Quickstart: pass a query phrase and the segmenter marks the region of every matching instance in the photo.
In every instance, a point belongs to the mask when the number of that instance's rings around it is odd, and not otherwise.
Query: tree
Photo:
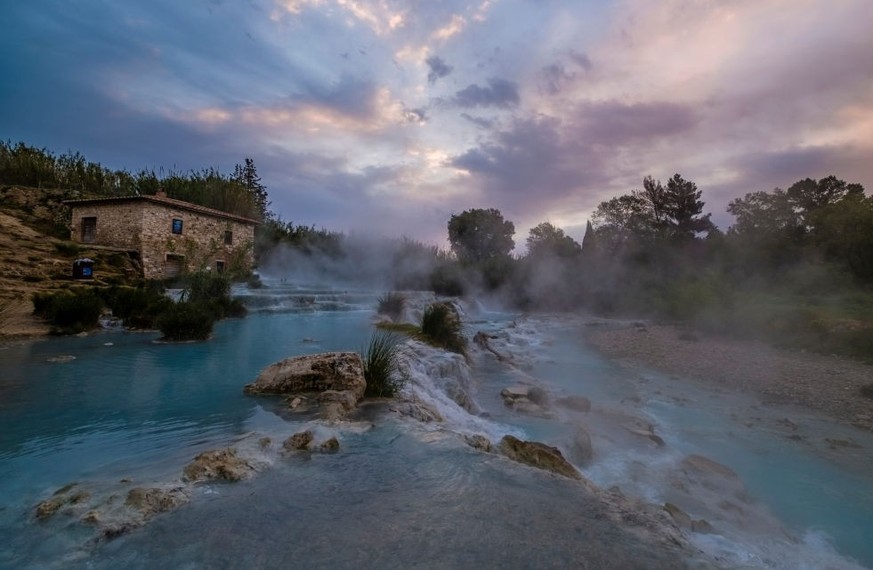
[[[233,179],[240,183],[252,196],[254,203],[261,220],[265,220],[269,218],[270,214],[268,210],[270,203],[267,192],[266,187],[261,183],[261,179],[257,172],[253,159],[246,157],[243,165],[236,164]]]
[[[527,240],[528,256],[532,258],[550,257],[563,258],[572,258],[581,254],[582,248],[577,242],[567,235],[559,228],[548,222],[544,222],[530,230]]]
[[[678,172],[669,180],[663,193],[663,206],[664,222],[671,237],[675,239],[694,239],[698,234],[711,231],[716,228],[710,219],[711,214],[702,215],[704,203],[701,199],[702,191],[699,190],[694,182],[685,180]]]
[[[514,224],[510,221],[505,220],[498,209],[472,209],[452,216],[448,223],[448,233],[452,251],[463,264],[481,264],[486,262],[509,258],[514,245],[513,236],[515,231]]]

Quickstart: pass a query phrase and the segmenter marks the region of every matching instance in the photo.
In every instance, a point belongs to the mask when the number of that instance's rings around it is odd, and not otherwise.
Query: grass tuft
[[[361,355],[364,365],[364,373],[366,384],[365,396],[372,397],[394,397],[402,388],[406,380],[399,372],[398,365],[398,354],[400,339],[397,335],[390,332],[378,331],[371,336],[366,352]]]
[[[452,304],[445,302],[430,304],[423,313],[421,324],[421,335],[432,344],[463,355],[466,349],[466,340],[462,334],[461,320],[456,308]]]
[[[392,321],[396,322],[400,320],[403,314],[406,302],[406,298],[401,293],[395,292],[390,292],[378,299],[378,313],[388,316]]]

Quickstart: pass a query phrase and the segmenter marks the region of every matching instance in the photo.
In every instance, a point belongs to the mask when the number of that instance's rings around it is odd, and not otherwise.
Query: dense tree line
[[[801,348],[849,353],[873,359],[873,200],[862,187],[831,176],[818,180],[804,179],[785,189],[752,192],[731,202],[728,210],[737,220],[725,233],[714,227],[697,184],[677,174],[664,183],[647,176],[641,188],[599,203],[589,223],[581,246],[547,221],[529,231],[526,256],[511,257],[514,228],[497,210],[472,210],[453,216],[448,225],[450,241],[466,285],[488,289],[524,309],[587,309],[602,314],[664,318],[719,332],[766,338]]]
[[[112,170],[98,163],[88,161],[81,153],[70,152],[57,155],[48,150],[29,146],[22,142],[14,143],[0,141],[0,184],[63,189],[67,198],[84,198],[141,195],[152,195],[162,187],[169,197],[259,220],[269,217],[266,187],[262,183],[251,158],[246,158],[243,165],[238,165],[232,175],[226,175],[212,168],[185,173],[172,171],[165,175],[148,169],[132,172],[125,170]]]

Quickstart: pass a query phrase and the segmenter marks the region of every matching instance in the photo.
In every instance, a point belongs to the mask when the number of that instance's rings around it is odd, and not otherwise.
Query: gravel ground
[[[690,333],[678,327],[659,325],[631,325],[618,328],[607,326],[587,328],[586,339],[590,345],[605,355],[631,365],[649,367],[666,373],[723,387],[759,393],[766,404],[791,404],[805,407],[866,431],[873,431],[873,400],[860,395],[860,387],[873,382],[873,366],[845,358],[778,349],[759,342],[705,336],[698,333]]]

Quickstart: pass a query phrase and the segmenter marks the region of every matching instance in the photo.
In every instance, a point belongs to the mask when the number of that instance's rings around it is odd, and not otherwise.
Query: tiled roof
[[[133,201],[146,201],[170,207],[174,207],[206,215],[228,219],[248,224],[260,224],[261,222],[257,220],[206,207],[191,203],[166,197],[162,197],[151,195],[136,195],[132,196],[111,197],[90,199],[67,200],[62,203],[69,206],[109,204]]]

